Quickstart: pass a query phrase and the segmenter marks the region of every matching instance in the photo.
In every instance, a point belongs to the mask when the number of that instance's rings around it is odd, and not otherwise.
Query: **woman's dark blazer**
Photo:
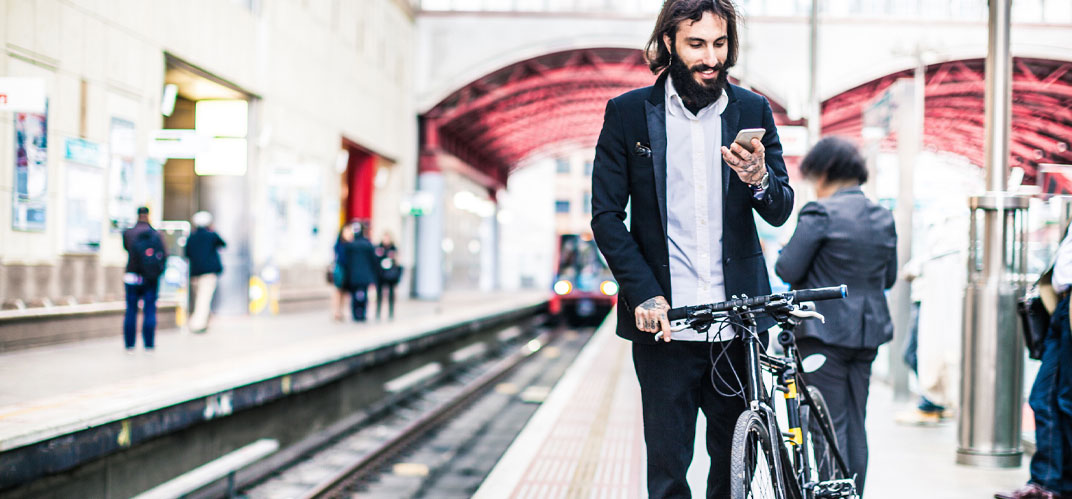
[[[817,311],[825,316],[825,324],[815,320],[806,321],[797,331],[797,337],[814,337],[827,344],[852,348],[876,348],[892,339],[893,327],[884,291],[893,286],[897,273],[897,236],[892,214],[866,197],[859,187],[842,189],[828,198],[806,204],[801,210],[795,232],[777,260],[775,267],[776,274],[795,289],[802,289],[847,284],[848,298],[816,302]]]

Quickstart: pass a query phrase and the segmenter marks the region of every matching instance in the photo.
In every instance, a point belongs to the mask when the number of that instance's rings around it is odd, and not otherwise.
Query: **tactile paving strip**
[[[597,348],[599,353],[589,365],[565,409],[558,416],[555,425],[535,456],[511,495],[519,499],[536,498],[567,498],[571,499],[604,498],[641,498],[643,486],[643,440],[639,386],[633,373],[629,343],[611,334],[599,334],[587,348]]]

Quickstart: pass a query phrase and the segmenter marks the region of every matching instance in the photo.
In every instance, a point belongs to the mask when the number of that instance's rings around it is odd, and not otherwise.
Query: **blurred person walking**
[[[212,227],[213,216],[208,212],[200,211],[193,215],[192,220],[195,230],[187,239],[185,250],[185,255],[189,261],[191,284],[195,291],[195,298],[193,312],[190,318],[190,329],[195,332],[202,332],[206,330],[211,311],[212,301],[217,285],[218,277],[223,271],[219,250],[227,245]]]
[[[814,182],[818,199],[802,207],[794,234],[784,248],[775,265],[776,274],[796,289],[824,287],[848,284],[847,299],[816,302],[817,311],[825,316],[826,322],[807,321],[797,329],[797,345],[802,357],[821,353],[827,359],[819,370],[804,375],[808,384],[819,388],[829,406],[839,446],[851,473],[855,475],[859,494],[863,495],[868,459],[868,450],[865,420],[872,364],[876,357],[878,347],[892,339],[893,327],[884,292],[894,284],[897,275],[896,232],[892,214],[866,197],[860,187],[868,178],[866,164],[854,145],[841,138],[829,137],[817,143],[801,163],[801,171],[805,178]]]
[[[1072,499],[1072,328],[1070,324],[1069,303],[1072,286],[1072,231],[1067,230],[1058,248],[1055,261],[1040,281],[1040,294],[1048,292],[1056,295],[1056,306],[1051,315],[1050,326],[1043,341],[1041,364],[1029,395],[1029,404],[1034,414],[1036,449],[1030,464],[1030,481],[1023,487],[1013,492],[994,494],[996,499]],[[1051,277],[1047,285],[1046,276]]]
[[[918,299],[918,313],[915,334],[909,338],[909,345],[915,342],[914,364],[908,363],[917,376],[920,399],[915,411],[896,416],[897,422],[908,424],[934,424],[951,419],[959,399],[962,314],[950,312],[962,310],[963,304],[963,284],[967,279],[966,253],[968,229],[967,218],[958,214],[942,214],[940,220],[928,226],[924,254],[913,258],[906,266],[905,277],[912,287],[913,300]]]
[[[380,243],[376,248],[376,254],[379,260],[378,271],[378,278],[376,282],[377,295],[376,318],[380,318],[382,305],[386,296],[388,303],[388,317],[393,319],[395,303],[395,288],[401,279],[403,269],[397,260],[397,249],[390,232],[385,232]]]
[[[132,353],[135,346],[137,334],[137,319],[139,304],[142,309],[143,317],[142,330],[143,346],[148,351],[155,349],[156,307],[160,277],[166,268],[167,253],[162,236],[149,224],[149,209],[145,206],[137,208],[137,223],[122,233],[124,249],[128,252],[128,260],[123,278],[125,291],[126,305],[123,330],[125,346],[128,353]]]
[[[353,240],[353,231],[350,224],[346,224],[341,227],[336,241],[334,245],[334,258],[329,277],[329,281],[334,285],[333,301],[332,305],[333,317],[334,321],[342,321],[342,309],[347,295],[345,277],[345,254],[344,249],[345,245]]]
[[[369,286],[377,281],[379,264],[374,245],[365,237],[363,225],[357,221],[350,224],[352,238],[341,245],[341,254],[342,288],[350,295],[352,316],[355,321],[361,322],[366,320],[366,314]]]

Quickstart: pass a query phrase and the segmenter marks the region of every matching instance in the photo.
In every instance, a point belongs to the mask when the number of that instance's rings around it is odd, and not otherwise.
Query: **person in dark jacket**
[[[367,296],[369,286],[376,282],[378,273],[378,259],[373,245],[365,236],[363,227],[358,221],[351,224],[354,239],[342,243],[340,250],[342,277],[342,287],[350,294],[352,316],[355,321],[362,321],[366,320]]]
[[[401,279],[402,269],[397,257],[397,248],[390,233],[386,232],[376,249],[376,254],[379,260],[379,273],[376,287],[377,291],[376,318],[380,317],[382,305],[386,297],[388,301],[389,318],[393,319],[395,302],[395,288]]]
[[[136,327],[139,304],[143,312],[142,334],[144,348],[151,352],[155,347],[156,305],[160,273],[146,269],[146,262],[150,260],[166,261],[167,255],[166,248],[160,235],[149,223],[149,210],[145,206],[137,208],[137,224],[122,233],[124,249],[128,252],[128,260],[123,277],[126,301],[126,308],[124,320],[124,341],[127,352],[132,353],[135,347],[137,331]]]
[[[190,268],[191,284],[195,289],[195,298],[193,310],[189,323],[192,331],[197,332],[202,332],[206,331],[211,309],[213,296],[216,289],[218,276],[223,270],[219,252],[226,244],[218,234],[212,229],[212,215],[204,210],[194,214],[192,221],[195,228],[192,234],[188,237],[184,253],[189,261]]]
[[[839,445],[851,473],[856,475],[858,492],[863,495],[868,457],[865,417],[872,363],[876,357],[878,347],[892,339],[893,328],[884,292],[894,284],[897,275],[896,234],[893,216],[865,196],[860,187],[868,178],[866,164],[854,145],[841,138],[829,137],[818,142],[801,163],[801,173],[815,184],[818,200],[803,206],[793,235],[776,262],[775,273],[795,289],[848,285],[848,298],[817,302],[817,311],[825,316],[825,322],[807,321],[797,331],[797,345],[802,357],[822,353],[827,361],[816,371],[805,375],[806,382],[820,390],[829,406]]]

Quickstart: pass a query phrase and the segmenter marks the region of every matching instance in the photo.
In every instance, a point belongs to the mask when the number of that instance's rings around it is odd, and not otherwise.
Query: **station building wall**
[[[278,267],[283,288],[321,288],[339,224],[342,190],[338,157],[344,139],[375,153],[384,172],[379,178],[372,222],[375,235],[389,229],[399,239],[404,262],[411,261],[410,222],[396,206],[414,184],[417,133],[412,83],[415,23],[405,0],[315,1],[283,0],[197,0],[180,2],[157,0],[0,0],[0,76],[37,77],[46,81],[48,138],[46,221],[43,231],[13,229],[14,149],[14,113],[0,111],[0,303],[9,308],[17,299],[25,303],[108,300],[122,297],[121,272],[126,259],[119,233],[104,226],[99,251],[79,255],[66,250],[68,169],[63,150],[66,139],[83,139],[106,147],[114,118],[134,124],[134,204],[146,204],[161,187],[162,175],[146,174],[150,139],[164,124],[160,110],[168,55],[177,58],[252,95],[248,140],[252,143],[245,179],[250,226],[248,241],[252,274],[268,263]],[[306,194],[286,194],[282,222],[269,212],[271,183],[294,178]],[[280,237],[279,223],[305,238]],[[298,203],[306,208],[303,217],[292,216]],[[163,207],[154,206],[153,221],[158,221]],[[107,204],[110,192],[102,192],[99,201]]]

